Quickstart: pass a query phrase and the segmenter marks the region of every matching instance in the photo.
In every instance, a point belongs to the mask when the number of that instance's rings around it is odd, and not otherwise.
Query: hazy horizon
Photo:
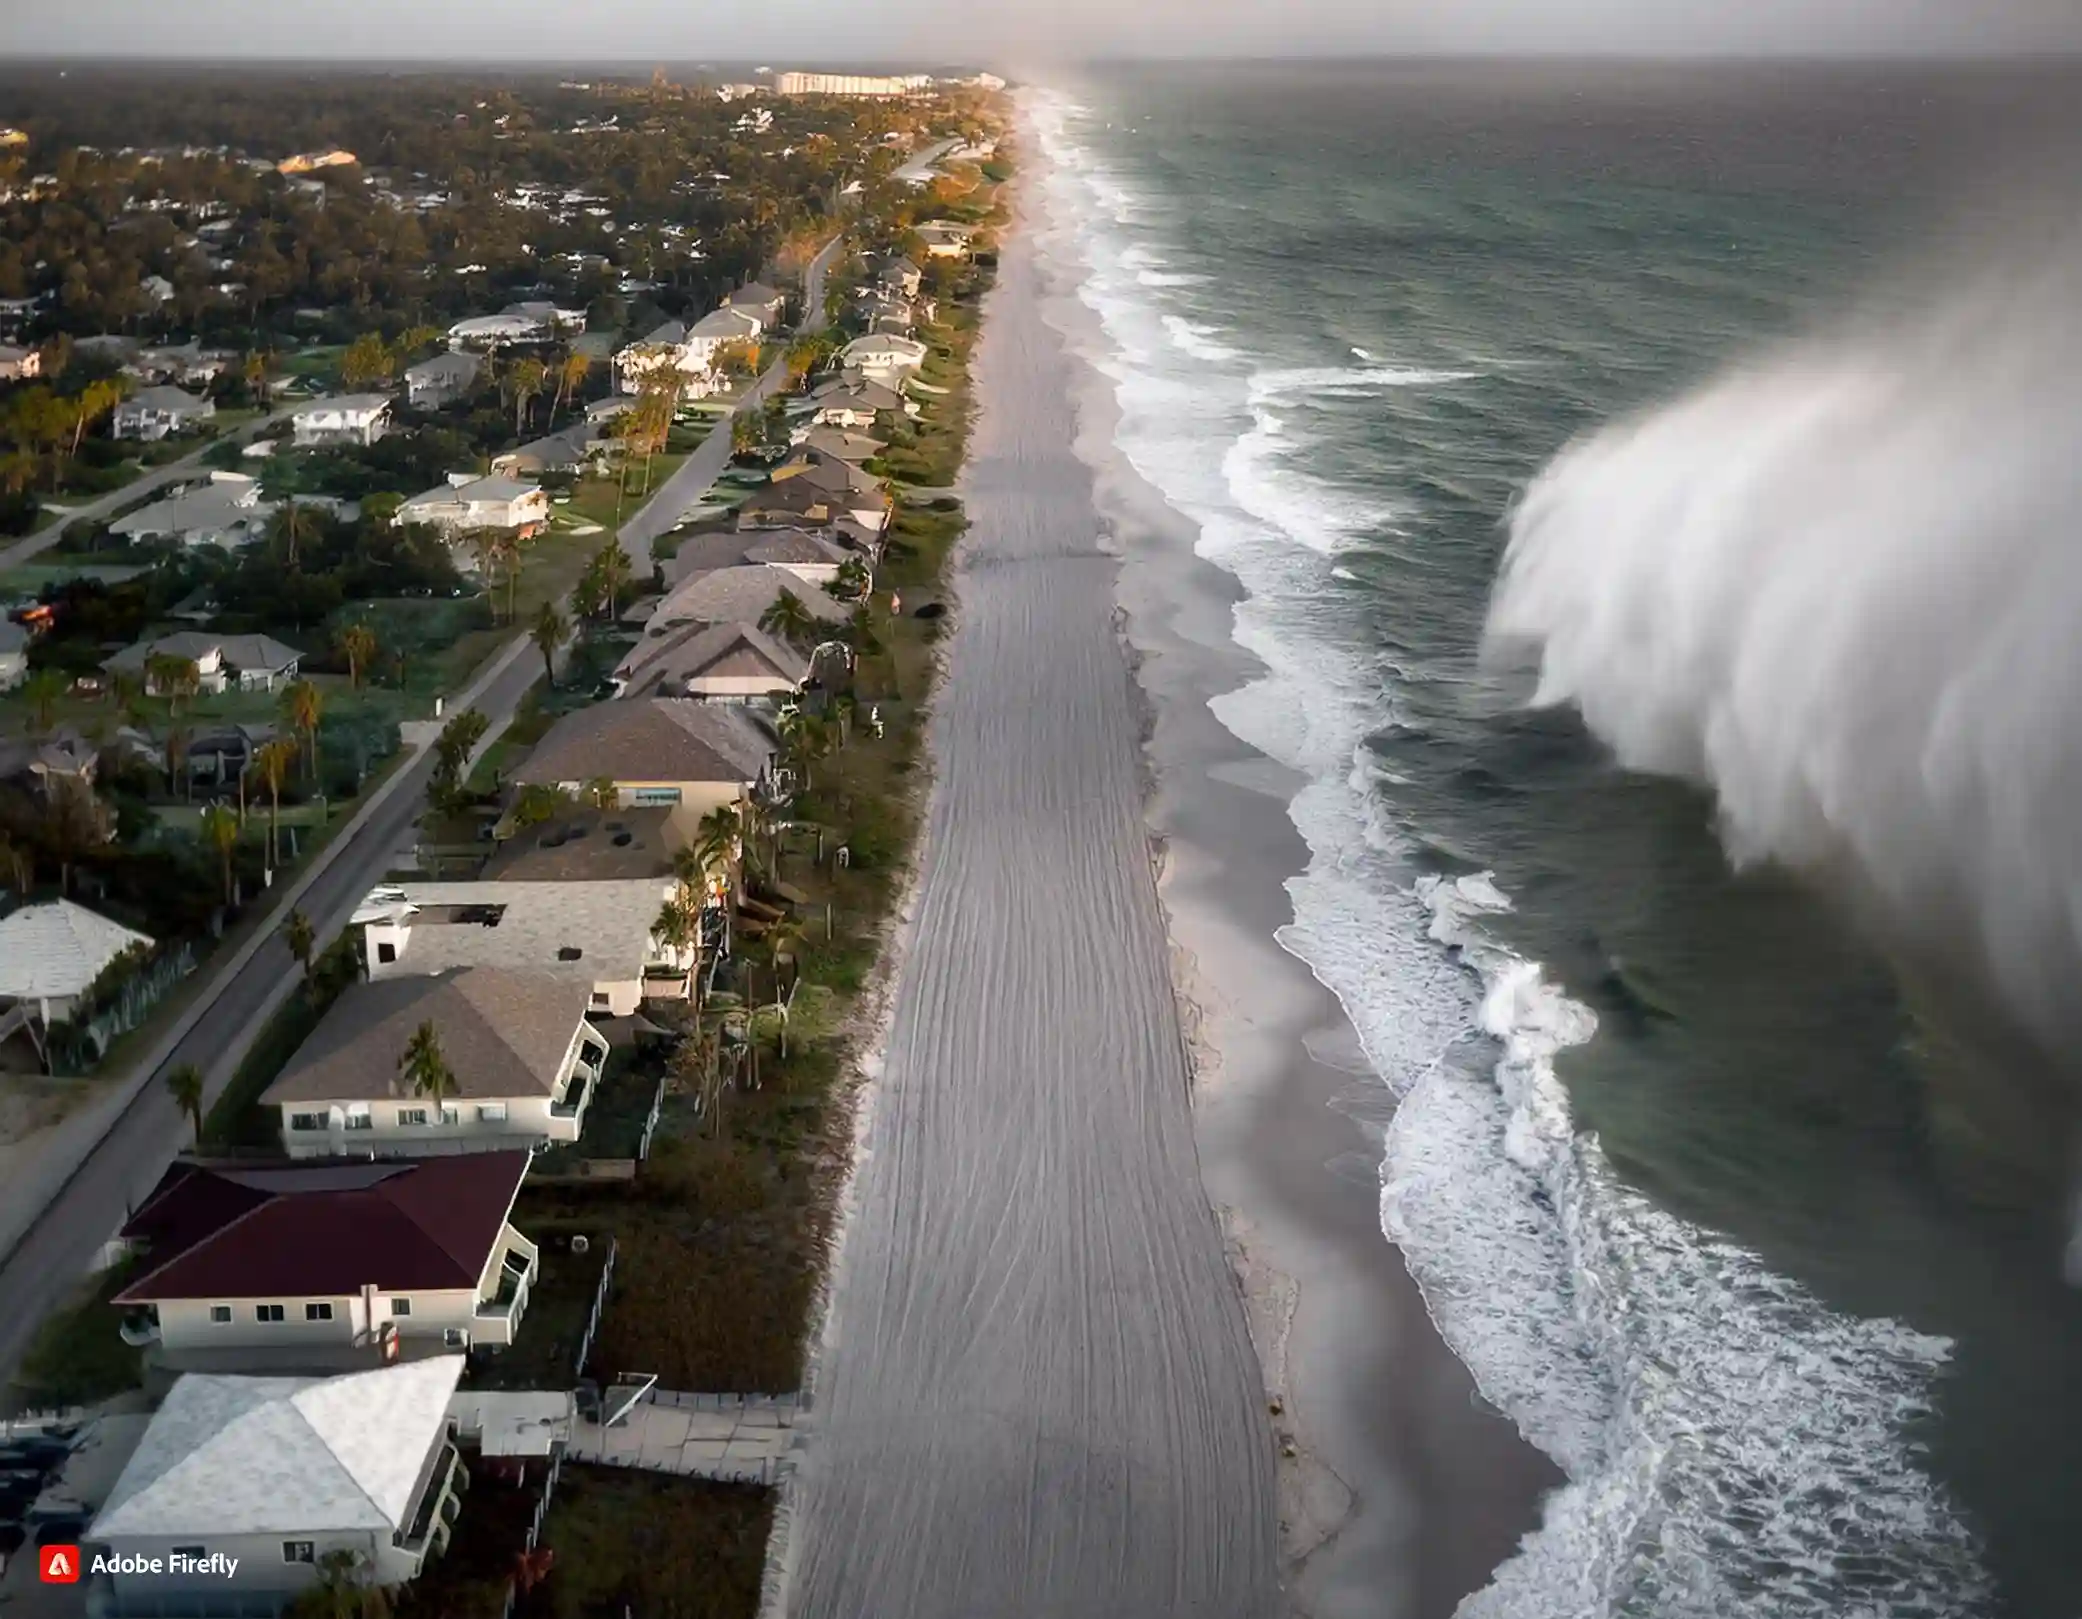
[[[954,0],[773,0],[752,18],[739,8],[658,0],[605,0],[578,14],[553,0],[466,0],[437,11],[415,0],[321,0],[292,10],[261,0],[75,0],[66,6],[20,6],[0,23],[0,58],[60,59],[538,63],[551,68],[657,59],[818,66],[960,60],[1021,70],[1074,61],[1345,57],[1713,58],[1717,57],[1946,58],[2082,52],[2082,7],[2073,0],[1988,0],[1970,10],[1947,0],[1763,0],[1735,9],[1704,0],[1466,0],[1446,11],[1417,0],[1297,0],[1275,7],[1252,0],[1151,0],[1130,11],[1107,0],[1065,0],[1047,13],[980,18]]]

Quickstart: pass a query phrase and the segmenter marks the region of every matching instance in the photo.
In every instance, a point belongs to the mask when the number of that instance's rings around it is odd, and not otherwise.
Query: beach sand
[[[1197,1163],[1189,1067],[1147,837],[1140,704],[1117,633],[1117,562],[1103,547],[1090,470],[1073,449],[1072,364],[1043,312],[1032,238],[1010,231],[975,362],[980,413],[962,486],[973,527],[956,560],[957,618],[932,723],[933,793],[886,1046],[864,1099],[859,1153],[813,1376],[814,1412],[789,1504],[784,1606],[802,1616],[1261,1619],[1278,1610],[1274,1435],[1241,1301]]]
[[[1285,883],[1310,857],[1286,810],[1303,780],[1238,741],[1207,706],[1264,671],[1231,637],[1236,582],[1194,553],[1197,530],[1126,463],[1113,442],[1117,411],[1107,378],[1080,360],[1072,368],[1080,456],[1094,469],[1097,504],[1122,560],[1118,592],[1125,638],[1145,705],[1148,823],[1159,853],[1174,974],[1194,1052],[1196,1125],[1207,1192],[1221,1214],[1269,1392],[1279,1408],[1281,1557],[1288,1610],[1321,1619],[1444,1619],[1537,1524],[1543,1494],[1563,1481],[1559,1470],[1484,1402],[1439,1335],[1380,1219],[1382,1137],[1394,1106],[1335,999],[1275,938],[1294,917]],[[1076,355],[1101,355],[1107,346],[1058,245],[1043,253],[1045,315]]]

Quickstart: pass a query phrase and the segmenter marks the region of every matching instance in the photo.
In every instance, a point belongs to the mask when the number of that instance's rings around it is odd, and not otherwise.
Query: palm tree
[[[307,984],[311,977],[316,944],[315,929],[308,916],[299,909],[293,908],[284,922],[283,935],[285,945],[304,972]]]
[[[532,358],[522,358],[513,365],[508,376],[508,384],[514,396],[516,407],[515,430],[517,435],[522,432],[529,405],[543,391],[547,378],[547,371],[542,361]]]
[[[565,355],[557,368],[558,382],[549,425],[553,428],[559,411],[566,399],[575,399],[585,383],[592,364],[590,355],[574,350]]]
[[[67,682],[59,672],[46,669],[32,674],[22,687],[22,696],[30,707],[34,724],[38,731],[49,732],[55,723],[57,704],[67,691]]]
[[[226,907],[232,906],[236,899],[233,857],[239,837],[239,821],[232,810],[220,804],[211,806],[204,812],[203,825],[206,837],[219,853],[222,869]]]
[[[349,664],[351,686],[358,691],[361,687],[363,675],[378,649],[378,639],[373,629],[365,623],[356,623],[343,629],[338,636],[338,648]]]
[[[671,953],[677,963],[700,941],[700,908],[678,897],[665,901],[653,924],[652,933],[658,944]]]
[[[833,594],[848,601],[859,601],[867,595],[871,587],[871,576],[865,561],[857,556],[851,556],[841,563],[831,588]]]
[[[292,495],[284,503],[271,523],[271,537],[280,543],[286,566],[292,570],[296,569],[303,526],[303,502]]]
[[[463,539],[472,554],[478,573],[483,580],[496,623],[497,613],[496,575],[498,566],[503,554],[504,538],[496,529],[480,528],[468,531]]]
[[[281,711],[293,728],[303,737],[310,775],[315,778],[316,770],[315,737],[322,715],[323,699],[319,688],[308,679],[299,679],[290,683],[282,692]]]
[[[523,829],[542,824],[552,819],[569,801],[568,796],[557,787],[546,784],[532,783],[523,787],[517,796],[511,813],[515,827]]]
[[[166,1074],[165,1084],[180,1111],[187,1115],[191,1121],[195,1143],[200,1146],[204,1129],[203,1112],[205,1078],[200,1068],[191,1063],[177,1066]]]
[[[817,621],[801,598],[792,591],[784,588],[758,620],[758,627],[791,643],[800,644],[817,631]]]
[[[582,800],[596,810],[605,811],[614,809],[619,804],[619,787],[613,776],[603,775],[592,778],[585,783],[581,791]]]
[[[144,660],[147,689],[167,698],[169,716],[178,712],[180,701],[200,691],[200,670],[195,660],[164,653],[152,653]]]
[[[544,660],[547,685],[554,690],[556,680],[554,657],[571,632],[571,625],[554,601],[546,601],[542,604],[530,636]]]
[[[258,350],[247,353],[243,363],[243,375],[248,388],[263,410],[270,404],[270,386],[271,356],[265,351]]]
[[[270,792],[270,866],[279,864],[279,810],[280,792],[298,758],[298,747],[290,738],[276,738],[263,745],[255,754],[255,764]]]
[[[85,780],[73,775],[50,777],[42,824],[43,841],[60,862],[61,894],[69,894],[73,866],[81,856],[108,843],[111,835],[113,817]]]
[[[510,530],[499,533],[498,554],[507,571],[508,612],[507,617],[509,624],[517,622],[517,591],[525,540],[520,530]]]
[[[399,1061],[398,1070],[400,1077],[413,1095],[428,1098],[438,1109],[456,1087],[456,1077],[443,1052],[437,1027],[432,1020],[422,1022],[413,1033]]]
[[[695,840],[691,847],[700,860],[704,877],[719,873],[728,876],[731,867],[738,857],[744,828],[737,811],[731,805],[722,805],[703,816],[697,825]]]
[[[599,570],[604,600],[604,615],[611,619],[618,612],[618,591],[629,581],[630,563],[618,540],[609,538],[595,555],[593,566]]]

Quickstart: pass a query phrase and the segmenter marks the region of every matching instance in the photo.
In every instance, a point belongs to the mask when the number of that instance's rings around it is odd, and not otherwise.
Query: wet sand
[[[1303,779],[1247,747],[1222,726],[1207,703],[1264,673],[1231,636],[1236,581],[1194,554],[1197,530],[1117,453],[1111,383],[1081,360],[1074,367],[1080,454],[1095,470],[1098,505],[1123,557],[1118,592],[1146,711],[1149,826],[1163,848],[1161,892],[1197,1067],[1195,1107],[1205,1184],[1225,1223],[1269,1389],[1279,1402],[1281,1565],[1289,1611],[1326,1619],[1445,1619],[1537,1525],[1542,1497],[1563,1480],[1559,1470],[1477,1395],[1470,1375],[1442,1342],[1380,1218],[1382,1136],[1394,1107],[1334,997],[1275,938],[1294,918],[1285,883],[1310,857],[1286,810]],[[1047,316],[1079,355],[1104,353],[1105,341],[1054,246],[1044,252]]]
[[[1146,833],[1139,705],[1116,628],[1117,561],[1102,549],[1090,471],[1073,451],[1072,365],[1042,312],[1031,236],[1011,232],[975,362],[981,410],[963,486],[973,526],[957,563],[958,616],[931,732],[935,782],[886,1051],[875,1083],[814,1377],[815,1413],[791,1508],[787,1608],[804,1616],[1257,1619],[1277,1611],[1273,1440],[1258,1366],[1197,1160],[1188,1069]]]

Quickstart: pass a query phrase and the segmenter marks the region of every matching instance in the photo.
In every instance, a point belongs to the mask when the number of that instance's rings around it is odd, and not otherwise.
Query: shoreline
[[[1077,296],[1078,268],[1044,249],[1046,319],[1061,333],[1075,366],[1076,450],[1094,474],[1096,500],[1118,556],[1118,631],[1143,711],[1144,808],[1181,1018],[1192,1045],[1195,1125],[1206,1192],[1219,1217],[1265,1379],[1279,1441],[1281,1563],[1287,1609],[1324,1619],[1383,1615],[1444,1619],[1538,1528],[1543,1500],[1563,1474],[1476,1394],[1472,1376],[1446,1346],[1380,1219],[1382,1139],[1395,1102],[1366,1060],[1341,1005],[1276,935],[1295,919],[1286,884],[1311,858],[1287,811],[1306,779],[1259,754],[1220,725],[1208,702],[1264,673],[1231,634],[1239,583],[1195,553],[1198,530],[1129,464],[1117,444],[1118,403],[1090,357],[1107,347],[1096,316]],[[1027,180],[1036,182],[1046,160],[1031,140]]]

